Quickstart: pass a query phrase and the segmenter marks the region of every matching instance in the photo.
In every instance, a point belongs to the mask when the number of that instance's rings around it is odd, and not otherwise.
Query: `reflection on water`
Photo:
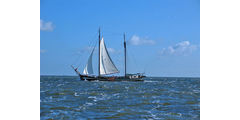
[[[78,77],[67,77],[45,76],[41,76],[41,91],[40,89],[41,100],[40,115],[42,120],[49,119],[84,119],[144,119],[176,119],[185,120],[187,119],[196,120],[200,119],[200,90],[199,88],[200,78],[157,78],[159,77],[146,78],[145,82],[96,82],[80,81]]]

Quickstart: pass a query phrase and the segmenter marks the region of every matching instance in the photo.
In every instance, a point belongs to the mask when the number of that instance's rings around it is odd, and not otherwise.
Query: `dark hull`
[[[81,80],[90,81],[106,81],[113,82],[128,81],[136,82],[145,81],[143,80],[144,76],[140,76],[139,78],[132,78],[128,76],[127,77],[123,76],[108,76],[110,77],[106,76],[103,77],[99,76],[101,77],[97,76],[91,76],[83,75],[79,75],[79,76]]]
[[[75,69],[72,65],[72,67],[76,73],[77,73],[81,80],[88,81],[107,81],[112,82],[116,81],[116,82],[120,81],[118,82],[123,81],[134,81],[132,82],[144,81],[143,78],[147,76],[143,76],[145,75],[139,73],[135,74],[126,74],[126,76],[98,76],[88,75],[84,75],[80,74],[80,71],[79,73],[76,67]]]

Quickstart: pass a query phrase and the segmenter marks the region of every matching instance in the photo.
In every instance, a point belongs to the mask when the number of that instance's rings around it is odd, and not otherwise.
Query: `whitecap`
[[[75,91],[74,96],[79,96]]]
[[[65,84],[58,84],[57,87],[64,85]]]
[[[160,103],[160,100],[155,100],[151,103]]]
[[[90,96],[87,98],[93,99],[94,102],[98,101],[97,97],[95,96]]]
[[[87,98],[92,98],[96,99],[98,97],[94,96],[90,96]]]
[[[116,111],[119,112],[120,112],[124,111],[123,107],[122,109]]]
[[[93,105],[93,103],[88,103],[87,101],[86,105],[89,106]]]
[[[147,80],[149,81],[143,81],[146,82],[159,82],[157,81],[151,81]]]
[[[118,96],[120,94],[118,93],[114,94],[112,95],[114,96]]]

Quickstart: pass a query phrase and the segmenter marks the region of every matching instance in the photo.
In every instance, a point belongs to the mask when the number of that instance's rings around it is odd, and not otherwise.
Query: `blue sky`
[[[78,66],[81,73],[90,53],[89,49],[97,42],[97,36],[98,28],[101,27],[103,37],[106,45],[109,49],[110,55],[119,70],[123,75],[123,33],[125,32],[128,45],[128,72],[144,72],[149,76],[179,76],[200,77],[200,0],[112,0],[57,0],[40,0],[40,14],[41,24],[40,28],[41,52],[40,75],[75,75],[74,71],[70,68],[71,64]],[[97,64],[95,60],[93,65]]]

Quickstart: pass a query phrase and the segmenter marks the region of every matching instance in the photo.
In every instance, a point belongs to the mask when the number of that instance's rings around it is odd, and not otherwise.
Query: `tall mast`
[[[126,78],[126,63],[127,65],[126,60],[126,46],[125,33],[124,34],[124,63],[125,75]]]
[[[101,40],[100,31],[100,26],[99,29],[99,47],[97,48],[99,48],[98,52],[99,50],[98,57],[98,76],[100,76],[100,44]]]

